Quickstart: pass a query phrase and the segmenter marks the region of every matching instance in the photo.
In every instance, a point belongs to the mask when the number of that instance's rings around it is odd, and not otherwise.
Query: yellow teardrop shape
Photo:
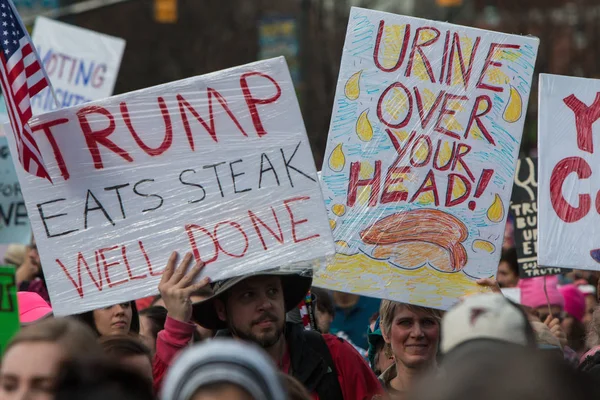
[[[347,242],[342,240],[339,240],[335,242],[336,244],[337,245],[342,248],[348,248],[350,247],[348,243]]]
[[[333,231],[336,227],[336,221],[332,219],[329,220],[330,228]]]
[[[346,83],[345,88],[345,94],[347,98],[351,100],[357,100],[360,94],[360,89],[359,85],[360,79],[362,73],[362,69],[351,76]]]
[[[332,212],[337,216],[342,216],[345,214],[346,210],[344,205],[342,204],[336,204],[332,206]]]
[[[357,121],[356,126],[356,132],[360,140],[367,142],[371,140],[373,136],[373,129],[371,124],[368,118],[368,110],[364,110],[360,115]]]
[[[498,194],[495,194],[494,201],[487,211],[487,215],[488,219],[492,222],[497,223],[502,221],[504,217],[504,206],[502,200]]]
[[[517,121],[521,118],[523,105],[521,96],[518,90],[512,86],[510,88],[510,95],[508,103],[505,109],[503,117],[506,122],[513,123]]]
[[[473,250],[477,252],[478,251],[482,251],[492,254],[495,250],[495,246],[490,242],[484,240],[480,240],[478,239],[473,242]]]
[[[336,172],[341,172],[345,165],[345,156],[342,148],[342,144],[340,142],[334,149],[331,154],[329,158],[329,165],[330,169]]]

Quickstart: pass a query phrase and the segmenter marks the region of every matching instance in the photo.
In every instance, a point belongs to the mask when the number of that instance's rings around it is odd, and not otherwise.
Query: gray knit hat
[[[228,339],[213,339],[190,348],[179,357],[169,370],[165,381],[161,399],[166,400],[190,400],[199,389],[206,386],[221,383],[233,384],[245,390],[256,400],[286,400],[286,394],[279,380],[277,371],[272,362],[264,352],[252,344]]]

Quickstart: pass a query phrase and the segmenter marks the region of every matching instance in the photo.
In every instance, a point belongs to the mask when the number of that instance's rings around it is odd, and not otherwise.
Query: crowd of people
[[[387,300],[374,299],[312,287],[312,272],[275,270],[210,283],[209,278],[197,279],[204,265],[194,262],[193,255],[172,253],[158,287],[160,295],[98,309],[70,317],[54,318],[35,242],[28,246],[10,245],[4,263],[15,264],[21,329],[5,348],[0,368],[0,400],[99,399],[123,400],[308,399],[387,399],[448,400],[469,398],[502,399],[590,399],[600,388],[600,309],[597,305],[598,274],[578,270],[560,275],[519,280],[517,259],[511,240],[506,240],[496,279],[481,279],[478,284],[488,287],[489,293],[465,297],[448,312]],[[299,319],[299,306],[310,292],[315,324],[312,330]],[[519,288],[520,300],[514,303],[502,294],[503,288]]]

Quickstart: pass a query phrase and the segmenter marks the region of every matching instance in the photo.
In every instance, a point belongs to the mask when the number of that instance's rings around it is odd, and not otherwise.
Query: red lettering
[[[145,259],[150,275],[151,276],[155,277],[156,276],[161,276],[164,270],[159,272],[154,272],[150,259],[143,245],[142,241],[138,241],[138,244],[141,252]]]
[[[440,166],[438,163],[439,159],[439,153],[443,143],[442,139],[438,140],[438,141],[434,157],[433,164],[433,168],[440,171],[445,171],[451,168],[452,162],[455,157],[456,151],[456,142],[452,141],[452,147],[451,154],[448,160],[444,166]]]
[[[472,126],[475,121],[477,126],[485,138],[493,145],[495,145],[495,142],[491,135],[481,120],[484,116],[488,114],[492,109],[492,102],[489,96],[485,95],[481,95],[476,98],[474,106],[470,115],[468,123],[465,131],[464,138],[466,139],[470,132]],[[484,100],[486,103],[486,109],[480,112],[479,111],[479,106]]]
[[[512,49],[520,49],[520,45],[505,44],[497,43],[492,43],[490,46],[489,51],[480,76],[477,83],[476,87],[479,89],[483,89],[490,90],[496,92],[503,92],[505,87],[499,86],[494,86],[483,83],[484,78],[490,66],[501,67],[502,63],[493,60],[496,51],[503,48]]]
[[[350,171],[347,203],[348,207],[352,207],[355,205],[357,196],[358,188],[361,187],[371,186],[371,191],[368,203],[370,207],[376,206],[379,195],[381,175],[381,160],[375,161],[374,176],[370,179],[360,179],[360,174],[361,162],[351,162]]]
[[[589,165],[583,158],[577,157],[570,157],[562,160],[555,166],[552,172],[550,180],[550,196],[552,205],[558,217],[562,220],[567,223],[577,222],[587,215],[591,207],[591,198],[589,194],[579,194],[579,207],[574,207],[562,196],[562,189],[565,179],[572,173],[576,173],[578,179],[586,179],[590,178],[592,171]]]
[[[81,252],[79,252],[77,258],[77,275],[78,283],[75,281],[62,262],[58,259],[55,260],[61,268],[78,293],[81,298],[84,298],[84,293],[81,272],[81,264],[83,263],[87,271],[90,278],[99,291],[102,291],[103,287],[102,277],[98,263],[95,264],[98,270],[98,281],[94,276],[91,271],[89,266]]]
[[[129,278],[129,280],[143,279],[147,277],[147,274],[135,276],[134,277],[127,257],[126,250],[126,246],[121,246],[122,257],[123,257],[124,262]]]
[[[110,276],[108,272],[108,269],[115,266],[120,265],[120,262],[116,261],[117,262],[107,263],[105,252],[113,251],[119,248],[119,246],[113,246],[108,248],[102,248],[96,252],[96,258],[100,257],[101,258],[104,271],[107,282],[109,288],[128,282],[127,278],[114,283],[111,282]],[[98,264],[98,259],[97,262]]]
[[[379,61],[379,55],[381,42],[383,35],[385,22],[381,19],[379,26],[374,48],[373,58],[376,66],[381,70],[385,72],[394,72],[400,68],[404,60],[406,53],[410,36],[410,30],[411,32],[410,24],[407,24],[405,28],[404,37],[401,49],[396,64],[391,68],[386,68],[381,65]]]
[[[245,100],[258,136],[261,137],[267,134],[262,122],[256,106],[259,105],[263,105],[272,103],[276,101],[280,98],[282,92],[280,86],[273,78],[266,74],[261,72],[249,72],[243,74],[240,78],[240,82],[244,97]],[[267,79],[276,87],[276,94],[270,97],[261,99],[253,96],[249,88],[247,79],[252,76],[259,76]],[[261,85],[262,88],[265,85]]]
[[[425,67],[427,73],[431,82],[436,83],[430,63],[422,49],[422,47],[426,47],[432,45],[437,42],[440,36],[440,31],[433,27],[420,27],[416,29],[416,30],[409,59],[405,73],[405,76],[408,77],[411,75],[413,64],[415,57],[416,53],[419,54]],[[429,39],[422,43],[418,44],[420,37],[420,32],[428,30],[436,35],[433,38]]]
[[[444,98],[442,105],[434,130],[436,132],[444,134],[456,139],[460,139],[460,135],[457,133],[449,130],[445,127],[442,126],[443,120],[445,116],[452,116],[456,114],[456,110],[448,109],[447,106],[449,101],[454,101],[458,100],[463,101],[468,101],[468,98],[465,96],[460,96],[447,93]]]
[[[471,150],[471,146],[463,143],[459,143],[457,148],[456,155],[453,161],[452,167],[452,171],[455,170],[457,165],[460,164],[473,182],[475,181],[475,177],[466,163],[462,158],[467,155]]]
[[[197,261],[202,261],[206,264],[209,264],[217,260],[218,256],[219,247],[217,241],[210,232],[206,229],[200,226],[193,224],[186,224],[185,228],[194,256]],[[214,253],[213,257],[208,260],[202,260],[196,241],[194,231],[202,233],[206,235],[210,240],[213,245]]]
[[[284,201],[284,205],[289,215],[290,219],[293,241],[294,239],[294,243],[298,243],[320,237],[320,234],[315,234],[311,236],[299,239],[297,238],[296,227],[297,226],[302,224],[308,222],[308,219],[304,219],[296,221],[292,210],[290,206],[290,203],[302,201],[310,200],[310,197],[306,196],[298,197],[289,199]]]
[[[101,87],[104,82],[104,73],[106,73],[107,67],[105,64],[99,64],[94,70],[91,81],[92,87],[97,88]],[[71,78],[73,74],[73,68],[71,71]]]
[[[434,103],[429,110],[426,115],[424,109],[422,99],[417,86],[413,88],[414,91],[418,113],[420,118],[422,128],[426,130],[435,111],[438,107],[442,100],[442,99],[446,93],[445,91],[440,91]]]
[[[107,138],[114,132],[116,126],[114,118],[106,108],[99,106],[87,106],[82,108],[76,113],[89,150],[93,160],[96,169],[103,169],[103,164],[100,153],[99,144],[104,146],[116,154],[120,156],[128,162],[133,162],[131,156],[123,149]],[[93,131],[88,120],[89,114],[99,114],[108,118],[109,124],[107,128]]]
[[[592,126],[600,117],[600,92],[599,92],[591,106],[588,106],[573,95],[571,95],[562,100],[572,110],[575,115],[576,128],[577,132],[577,144],[580,150],[593,153],[593,137]]]
[[[427,174],[425,179],[422,184],[418,190],[411,199],[410,203],[414,202],[420,195],[428,192],[432,192],[434,197],[434,202],[436,206],[439,206],[439,198],[438,194],[437,187],[433,170],[430,170]]]
[[[67,118],[59,118],[61,119],[52,120],[32,127],[32,132],[35,132],[41,129],[45,134],[47,138],[50,143],[61,174],[64,180],[68,180],[70,176],[68,169],[57,142],[51,130],[52,127],[66,123],[69,121]]]
[[[448,62],[448,73],[446,79],[447,85],[451,85],[452,79],[454,58],[455,54],[458,57],[459,67],[463,80],[464,87],[467,88],[470,80],[474,61],[478,47],[481,41],[481,37],[477,37],[473,46],[468,64],[465,68],[465,63],[463,57],[459,34],[454,32]]]
[[[170,148],[173,138],[173,130],[170,115],[166,103],[162,97],[158,97],[158,102],[165,125],[165,135],[161,144],[156,148],[149,147],[142,141],[132,125],[127,105],[124,101],[120,103],[120,110],[124,121],[131,134],[138,145],[142,150],[150,156],[157,156],[163,153]]]
[[[446,63],[448,56],[448,50],[450,39],[450,31],[447,31],[444,43],[443,51],[443,55],[441,69],[439,80],[439,82],[443,82],[444,78]]]
[[[471,184],[463,175],[457,174],[452,173],[448,175],[448,183],[446,195],[445,206],[448,207],[452,207],[461,204],[468,199],[471,191]],[[460,179],[465,186],[465,193],[455,199],[452,199],[455,182],[456,179]]]
[[[258,224],[265,228],[281,245],[284,241],[283,233],[275,211],[272,206],[271,209],[276,226],[279,233],[279,236],[261,219],[254,213],[248,209],[248,215],[261,242],[264,250],[268,250],[268,247],[260,230]]]
[[[411,171],[410,167],[405,166],[403,167],[390,167],[387,172],[384,184],[383,192],[381,198],[381,203],[384,204],[395,202],[406,201],[408,197],[408,192],[404,190],[397,190],[391,191],[389,190],[391,186],[400,183],[404,181],[404,175]],[[394,175],[400,175],[399,177],[395,177]]]
[[[239,258],[243,257],[246,253],[249,247],[249,242],[248,238],[246,234],[242,228],[238,223],[231,221],[223,221],[225,222],[220,222],[215,225],[214,230],[214,238],[216,238],[216,242],[218,247],[222,252],[231,257],[235,258]],[[244,241],[244,248],[240,254],[234,254],[227,251],[223,248],[220,240],[219,239],[218,231],[219,227],[224,225],[228,225],[234,228],[241,234]],[[227,239],[230,240],[232,235],[226,235]]]
[[[390,128],[399,129],[407,125],[410,121],[413,106],[412,102],[412,98],[409,90],[402,84],[398,82],[395,82],[385,89],[378,101],[377,108],[377,115],[380,121],[384,124]],[[383,115],[383,101],[388,92],[395,88],[400,88],[405,92],[406,96],[406,100],[408,103],[408,111],[406,116],[403,121],[397,124],[393,124],[385,119]]]
[[[397,158],[393,165],[397,165],[398,162],[401,161],[409,149],[417,133],[413,131],[410,136],[404,147],[402,147],[398,139],[393,132],[386,128],[386,133],[387,133],[397,153]]]
[[[432,153],[432,143],[429,137],[424,135],[420,135],[418,139],[416,140],[411,152],[410,163],[412,166],[417,168],[422,167],[428,164],[431,159]],[[417,152],[421,150],[421,147],[419,146],[419,142],[424,142],[427,147],[427,156],[423,161],[419,162],[415,161],[414,157]]]

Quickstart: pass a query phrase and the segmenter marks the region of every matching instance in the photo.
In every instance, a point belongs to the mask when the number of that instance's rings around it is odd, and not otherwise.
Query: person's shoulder
[[[361,357],[358,352],[351,343],[344,339],[340,337],[330,334],[323,334],[322,336],[329,349],[331,354],[334,359],[339,356],[344,357],[350,357],[354,355]]]

